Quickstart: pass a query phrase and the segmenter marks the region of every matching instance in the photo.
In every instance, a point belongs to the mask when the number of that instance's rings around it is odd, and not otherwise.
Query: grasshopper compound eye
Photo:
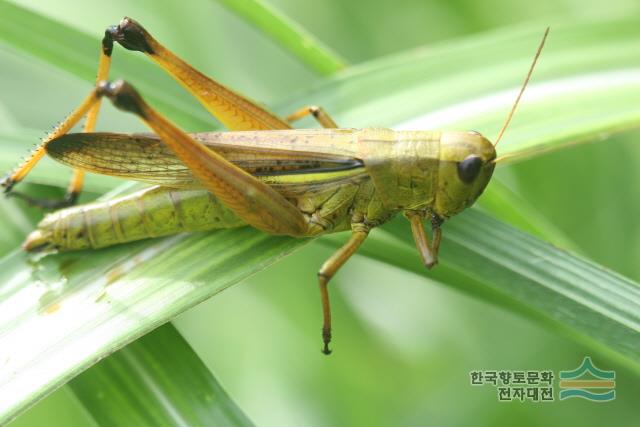
[[[475,155],[469,155],[462,161],[458,165],[457,169],[459,178],[465,183],[469,184],[473,182],[479,174],[482,164],[482,160],[479,156]]]

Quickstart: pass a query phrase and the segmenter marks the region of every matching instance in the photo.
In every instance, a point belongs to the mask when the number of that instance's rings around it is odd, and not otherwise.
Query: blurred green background
[[[316,241],[276,265],[180,316],[174,323],[242,409],[259,426],[513,425],[637,425],[640,384],[637,375],[596,354],[592,354],[597,367],[617,370],[617,399],[611,403],[597,404],[576,399],[545,404],[497,402],[494,388],[469,386],[469,371],[495,369],[532,370],[567,370],[575,368],[590,351],[528,320],[408,273],[356,256],[333,281],[333,310],[336,329],[335,352],[329,359],[321,356],[318,343],[320,309],[313,278],[319,265],[333,250]],[[274,5],[353,64],[401,51],[501,27],[536,22],[542,28],[559,22],[639,15],[640,3],[634,0],[541,1],[403,0],[396,1],[268,0]],[[547,155],[498,171],[507,184],[525,198],[572,240],[585,256],[635,280],[640,280],[640,198],[638,194],[640,151],[637,132]],[[96,36],[125,15],[138,19],[160,40],[199,69],[259,101],[273,105],[322,79],[241,19],[211,0],[193,0],[189,2],[112,0],[108,2],[55,0],[15,2]],[[0,126],[47,130],[71,110],[87,91],[88,84],[0,44]],[[46,426],[96,425],[65,386],[15,421],[12,426]],[[142,130],[137,121],[106,106],[98,128],[105,130]],[[25,234],[40,214],[11,203],[1,207],[14,213]],[[16,245],[22,235],[1,236],[3,254]],[[193,102],[179,88],[174,92],[181,102]],[[121,76],[135,84],[146,76]],[[116,48],[115,60],[130,53]]]

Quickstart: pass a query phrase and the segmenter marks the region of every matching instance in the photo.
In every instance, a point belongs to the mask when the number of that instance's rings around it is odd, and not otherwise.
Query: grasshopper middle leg
[[[337,271],[357,250],[364,241],[368,235],[369,229],[362,224],[354,224],[352,227],[352,234],[348,242],[336,252],[323,264],[318,273],[318,278],[320,289],[323,317],[322,337],[324,345],[322,352],[327,355],[331,353],[329,346],[331,339],[331,314],[328,290],[328,284],[330,280]]]

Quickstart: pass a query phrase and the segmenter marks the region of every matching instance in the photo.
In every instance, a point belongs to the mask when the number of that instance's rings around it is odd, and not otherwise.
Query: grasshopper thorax
[[[457,132],[393,131],[386,129],[366,129],[360,136],[364,162],[368,172],[384,205],[391,210],[407,210],[428,211],[442,218],[447,218],[461,211],[472,204],[483,191],[490,179],[494,168],[495,150],[492,144],[478,132]]]

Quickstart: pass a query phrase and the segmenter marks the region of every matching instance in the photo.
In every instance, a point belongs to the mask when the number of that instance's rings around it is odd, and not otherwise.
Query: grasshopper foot
[[[325,329],[323,328],[322,332],[322,336],[324,345],[322,351],[322,353],[326,355],[330,355],[333,351],[329,349],[329,344],[331,340],[331,330],[329,329]]]
[[[3,177],[0,181],[0,187],[4,188],[4,192],[8,194],[10,193],[12,189],[16,182],[11,178],[11,174],[7,174],[7,175]]]
[[[24,201],[31,206],[33,206],[42,209],[60,209],[66,207],[73,206],[76,202],[78,197],[78,193],[74,192],[68,193],[61,199],[44,199],[34,198],[26,194],[18,192],[8,192],[7,195],[9,197],[15,197]]]

